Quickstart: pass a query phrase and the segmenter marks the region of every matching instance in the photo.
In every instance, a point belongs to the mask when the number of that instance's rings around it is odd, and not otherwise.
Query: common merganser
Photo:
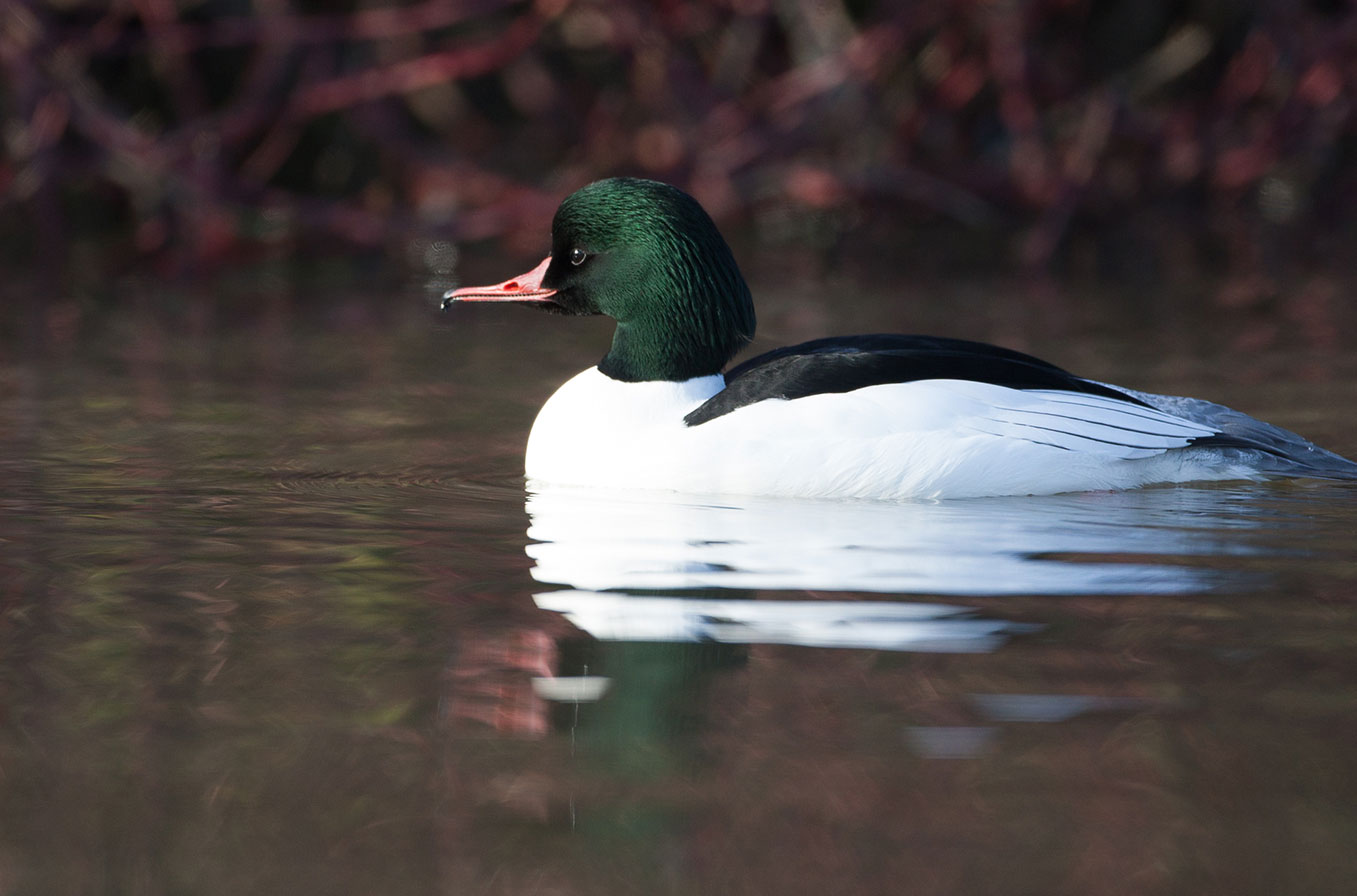
[[[726,241],[697,201],[673,186],[643,179],[617,178],[592,183],[564,199],[553,218],[550,255],[529,272],[497,285],[451,289],[442,302],[506,302],[538,305],[570,315],[609,315],[617,324],[611,347],[599,363],[566,382],[544,405],[531,429],[524,462],[528,479],[553,484],[672,490],[686,493],[899,499],[980,497],[1128,488],[1157,483],[1290,477],[1357,480],[1357,465],[1290,432],[1205,400],[1150,394],[1085,379],[1029,355],[995,346],[950,338],[903,335],[834,336],[768,352],[721,372],[754,335],[755,319],[751,295]]]

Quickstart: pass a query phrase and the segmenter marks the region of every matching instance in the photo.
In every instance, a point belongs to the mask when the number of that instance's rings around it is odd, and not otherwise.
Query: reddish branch
[[[540,35],[542,24],[534,15],[526,15],[513,22],[500,37],[480,46],[430,54],[406,61],[373,68],[305,86],[294,95],[289,105],[289,112],[293,117],[308,118],[394,94],[406,94],[427,87],[486,74],[503,66],[526,50]]]
[[[1080,224],[1124,203],[1193,195],[1203,214],[1287,216],[1288,223],[1354,205],[1357,186],[1340,153],[1356,141],[1357,13],[1266,0],[1227,20],[1181,18],[1184,6],[1163,0],[1127,0],[1124,10],[1180,15],[1157,39],[1128,53],[1120,33],[1092,46],[1091,17],[1116,5],[1074,0],[976,4],[970,0],[881,5],[863,19],[835,5],[833,38],[790,5],[701,0],[682,4],[636,4],[615,0],[428,0],[325,15],[299,14],[290,0],[253,0],[253,15],[194,20],[174,0],[133,0],[112,4],[22,0],[0,15],[0,114],[5,114],[0,209],[32,209],[46,234],[63,232],[62,209],[116,197],[145,251],[200,253],[172,239],[175,231],[231,227],[236,245],[249,245],[253,208],[283,209],[291,232],[373,245],[423,229],[456,239],[513,234],[552,197],[578,182],[610,173],[645,173],[691,186],[726,214],[768,200],[829,210],[875,201],[978,228],[1012,227],[1028,263],[1045,266]],[[325,181],[325,160],[339,152],[366,165],[339,187]],[[1097,54],[1111,48],[1128,59],[1118,71],[1103,71]]]

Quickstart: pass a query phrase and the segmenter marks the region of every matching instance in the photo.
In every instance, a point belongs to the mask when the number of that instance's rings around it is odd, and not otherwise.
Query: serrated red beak
[[[549,303],[556,290],[542,287],[541,283],[552,258],[549,255],[531,271],[501,283],[489,286],[476,286],[456,288],[445,293],[442,305],[444,309],[454,302],[496,302]]]

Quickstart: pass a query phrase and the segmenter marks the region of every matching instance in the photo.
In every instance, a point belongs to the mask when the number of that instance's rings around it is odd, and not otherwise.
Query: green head
[[[681,380],[720,372],[729,360],[752,339],[756,324],[751,295],[731,252],[712,220],[694,199],[673,186],[643,179],[615,178],[596,182],[577,191],[562,202],[553,220],[551,258],[540,285],[556,291],[550,300],[569,314],[605,314],[618,322],[612,346],[598,366],[605,374],[622,381]]]

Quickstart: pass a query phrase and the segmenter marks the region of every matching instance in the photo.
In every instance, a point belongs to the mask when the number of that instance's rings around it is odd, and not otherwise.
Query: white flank
[[[529,437],[525,465],[528,478],[553,484],[672,490],[687,493],[909,499],[1039,494],[1132,487],[1159,482],[1259,478],[1251,468],[1223,462],[1219,452],[1203,449],[1183,450],[1193,439],[1217,432],[1213,427],[1112,398],[1049,390],[1019,390],[973,381],[933,380],[872,386],[849,392],[759,402],[691,428],[682,418],[724,386],[720,375],[681,382],[622,383],[590,368],[564,384],[542,408]]]

